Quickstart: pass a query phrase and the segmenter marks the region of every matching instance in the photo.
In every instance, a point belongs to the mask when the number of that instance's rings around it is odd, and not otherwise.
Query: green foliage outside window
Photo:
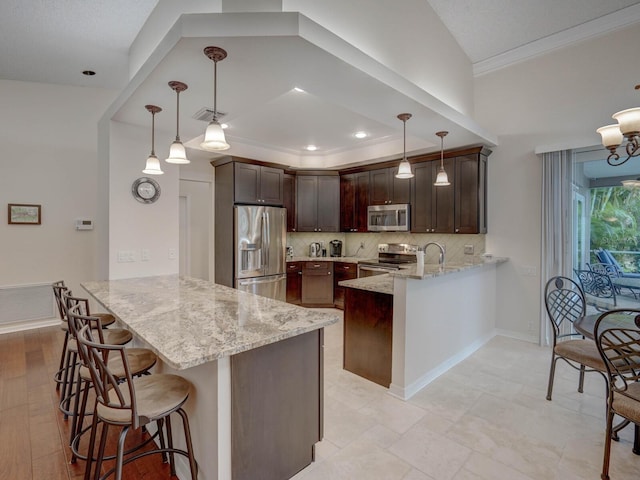
[[[591,216],[590,227],[591,251],[601,248],[610,250],[626,272],[640,272],[640,233],[638,229],[640,222],[640,189],[630,189],[623,187],[603,187],[591,189]],[[591,262],[598,261],[592,253]],[[616,252],[636,252],[634,253],[618,253]]]

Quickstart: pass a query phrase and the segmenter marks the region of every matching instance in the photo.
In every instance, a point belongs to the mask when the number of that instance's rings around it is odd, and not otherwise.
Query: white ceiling
[[[314,166],[326,165],[329,157],[334,164],[345,164],[397,155],[402,152],[402,123],[395,118],[398,113],[411,112],[414,116],[407,124],[407,152],[417,152],[437,148],[437,137],[423,133],[446,129],[452,133],[445,140],[445,148],[491,141],[480,130],[463,126],[431,111],[424,104],[342,61],[299,37],[239,38],[184,38],[177,43],[147,79],[134,89],[126,103],[117,112],[114,119],[147,127],[151,120],[143,105],[153,103],[166,109],[156,117],[158,131],[175,133],[175,95],[166,84],[170,80],[182,80],[190,86],[181,96],[181,138],[190,145],[197,145],[206,123],[189,118],[199,109],[212,106],[213,63],[201,53],[205,45],[218,45],[230,51],[229,57],[218,64],[218,108],[230,114],[223,120],[230,124],[227,134],[230,144],[239,146],[227,153],[248,156],[252,148],[270,152],[273,160],[280,155],[293,160],[285,163]],[[0,5],[0,78],[4,79],[123,89],[129,84],[128,51],[158,0],[1,0]],[[546,48],[555,48],[564,41],[575,41],[576,36],[557,37],[564,32],[580,30],[584,37],[605,29],[602,22],[619,27],[621,16],[628,22],[640,20],[640,2],[625,0],[428,0],[476,67],[501,56],[511,62],[532,54],[521,49],[539,44]],[[307,153],[302,148],[310,142],[319,146],[318,153]],[[357,130],[366,131],[371,135],[362,141],[351,136]],[[94,77],[83,76],[81,72],[88,69],[98,72]],[[297,85],[308,92],[299,93],[292,90]],[[549,36],[556,38],[550,45]]]

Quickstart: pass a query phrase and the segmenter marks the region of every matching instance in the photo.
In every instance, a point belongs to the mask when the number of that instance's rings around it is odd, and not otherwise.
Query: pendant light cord
[[[406,161],[407,161],[406,156],[406,120],[407,119],[403,120],[403,160]]]
[[[155,150],[154,146],[155,140],[155,112],[152,112],[152,134],[151,136],[152,142],[151,156],[155,156]]]
[[[441,169],[443,169],[443,142],[444,136],[441,136]]]
[[[179,112],[179,104],[180,104],[179,100],[180,90],[176,90],[177,96],[177,105],[176,112],[177,110],[176,127],[176,141],[180,143],[179,130],[179,117],[180,119]]]
[[[217,121],[217,62],[218,61],[214,60],[214,103],[213,122]]]

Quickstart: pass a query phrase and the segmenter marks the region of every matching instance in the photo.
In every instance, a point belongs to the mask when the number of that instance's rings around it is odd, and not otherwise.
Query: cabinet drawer
[[[306,272],[314,271],[318,271],[327,272],[331,270],[331,262],[323,261],[317,262],[304,262],[303,269]]]
[[[289,272],[294,272],[301,271],[302,267],[301,262],[288,262],[286,267],[286,271]]]

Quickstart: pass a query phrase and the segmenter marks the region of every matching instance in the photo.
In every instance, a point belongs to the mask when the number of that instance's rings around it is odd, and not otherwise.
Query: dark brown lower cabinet
[[[334,262],[334,307],[344,310],[345,287],[340,286],[338,282],[345,280],[349,280],[357,278],[357,264],[342,262]]]
[[[238,354],[231,357],[232,447],[232,480],[281,480],[291,478],[314,460],[314,445],[322,439],[323,411],[323,328]]]
[[[286,302],[299,305],[302,303],[302,266],[301,262],[287,262],[286,297]]]
[[[302,273],[302,304],[306,306],[315,306],[319,307],[328,306],[333,306],[333,289],[334,285],[333,278],[333,263],[328,261],[321,261],[317,262],[303,262]]]
[[[343,350],[344,356],[343,367],[347,370],[385,387],[388,388],[391,382],[393,313],[393,295],[350,288],[346,288],[345,297],[344,320],[344,343]]]

